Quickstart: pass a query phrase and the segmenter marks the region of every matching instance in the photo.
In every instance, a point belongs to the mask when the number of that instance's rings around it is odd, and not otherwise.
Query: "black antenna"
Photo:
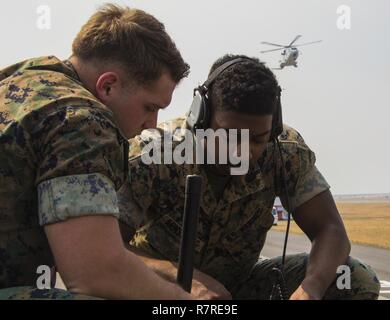
[[[181,241],[179,259],[179,263],[177,275],[177,283],[185,290],[190,293],[191,292],[193,273],[194,265],[193,260],[194,262],[195,244],[197,231],[198,217],[201,196],[202,182],[202,177],[197,175],[189,175],[186,179],[186,185],[184,209],[183,224]]]

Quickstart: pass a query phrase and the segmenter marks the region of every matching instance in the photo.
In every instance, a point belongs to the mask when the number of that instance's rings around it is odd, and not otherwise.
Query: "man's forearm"
[[[171,282],[175,282],[177,274],[177,264],[167,260],[156,259],[151,257],[135,247],[127,244],[127,249],[136,255],[152,270],[161,277]]]
[[[305,278],[302,284],[305,289],[306,289],[317,298],[322,299],[329,285],[335,280],[337,268],[341,265],[345,264],[348,258],[350,251],[350,243],[344,229],[334,226],[329,226],[321,232],[313,239],[311,252]]]
[[[104,297],[110,299],[162,299],[166,300],[187,299],[191,299],[190,295],[177,285],[171,282],[166,281],[150,269],[141,259],[131,252],[126,251],[122,258],[113,263],[111,268],[92,281],[90,278],[77,285],[72,291],[94,296]]]
[[[190,295],[176,285],[164,280],[146,266],[140,258],[125,248],[119,231],[117,219],[111,216],[89,215],[47,225],[44,228],[60,274],[67,288],[72,292],[109,299],[190,299]]]
[[[230,292],[222,284],[212,277],[194,268],[191,295],[197,299],[213,300],[218,299],[230,300],[231,296]],[[178,264],[174,262],[152,258],[136,248],[131,246],[127,246],[127,249],[138,255],[139,258],[151,269],[162,278],[170,282],[176,283]]]

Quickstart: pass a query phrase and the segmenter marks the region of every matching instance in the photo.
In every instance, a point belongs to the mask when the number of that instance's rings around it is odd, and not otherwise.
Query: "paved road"
[[[370,265],[375,271],[381,281],[382,288],[381,289],[381,297],[390,298],[390,250],[367,246],[362,245],[352,244],[351,256],[352,256]],[[270,231],[268,234],[266,243],[261,253],[261,255],[271,258],[282,254],[282,247],[283,247],[285,232]],[[289,237],[289,241],[287,249],[287,254],[292,254],[304,252],[309,252],[311,247],[310,242],[305,236],[293,234],[290,233]]]

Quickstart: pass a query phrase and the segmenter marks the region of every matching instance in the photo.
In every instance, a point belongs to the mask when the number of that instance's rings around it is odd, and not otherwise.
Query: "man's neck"
[[[72,65],[84,86],[89,91],[95,96],[96,96],[95,84],[97,80],[97,73],[91,65],[78,58],[75,56],[71,56],[68,60]]]

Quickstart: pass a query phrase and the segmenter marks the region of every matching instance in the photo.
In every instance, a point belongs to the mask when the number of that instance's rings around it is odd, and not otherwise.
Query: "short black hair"
[[[211,102],[212,108],[229,111],[248,114],[263,115],[273,114],[276,108],[276,104],[279,93],[279,86],[275,76],[271,70],[262,62],[256,58],[250,58],[244,55],[237,55],[227,54],[217,60],[212,66],[210,70],[209,75],[217,68],[228,61],[239,58],[243,58],[247,60],[233,65],[221,73],[210,86],[208,95]]]

